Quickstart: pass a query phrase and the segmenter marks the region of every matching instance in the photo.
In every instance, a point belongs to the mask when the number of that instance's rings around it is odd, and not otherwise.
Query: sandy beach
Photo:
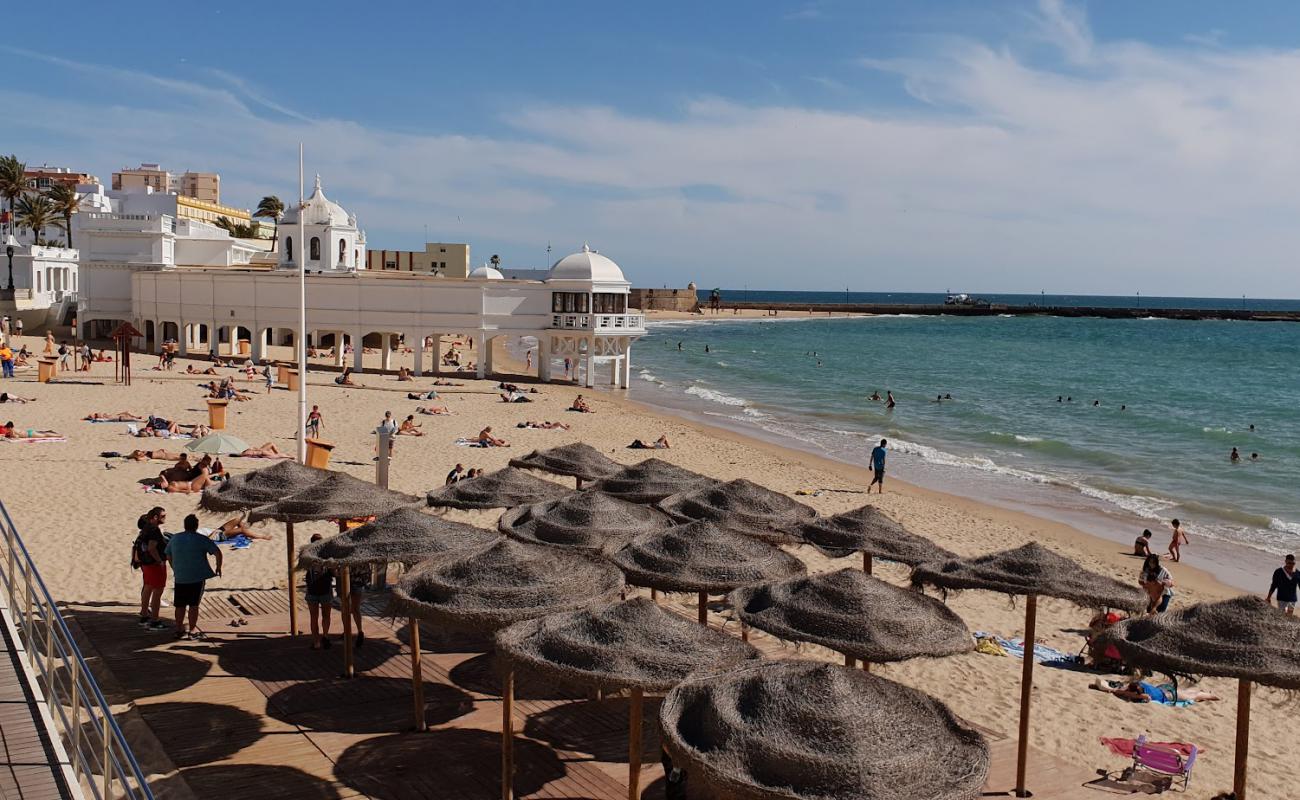
[[[633,463],[650,454],[625,448],[634,437],[649,442],[664,433],[673,447],[652,455],[723,480],[745,477],[789,495],[804,487],[824,490],[800,499],[825,515],[865,504],[866,470],[652,411],[613,392],[557,384],[537,385],[508,374],[514,363],[501,351],[495,360],[502,374],[487,380],[443,375],[464,385],[439,389],[442,401],[408,401],[407,392],[428,389],[432,378],[403,383],[390,375],[361,374],[358,389],[333,385],[334,371],[312,372],[308,400],[324,413],[324,438],[336,444],[331,467],[373,480],[374,427],[388,410],[401,420],[420,406],[446,402],[450,416],[415,415],[424,436],[397,437],[390,487],[419,496],[441,483],[457,462],[491,472],[530,450],[584,441],[622,463]],[[127,564],[137,516],[156,504],[168,509],[170,530],[197,507],[195,495],[146,493],[140,482],[168,465],[159,461],[138,463],[99,454],[162,446],[176,452],[185,442],[131,438],[124,424],[81,421],[88,412],[158,414],[185,424],[207,421],[202,376],[185,374],[186,358],[171,372],[149,371],[156,359],[142,354],[130,388],[114,384],[112,364],[96,364],[91,373],[65,373],[58,383],[41,385],[29,369],[1,388],[37,402],[0,406],[0,416],[24,429],[57,429],[68,441],[45,443],[0,442],[0,497],[25,538],[53,594],[68,602],[120,601],[138,597],[139,576]],[[1208,798],[1231,785],[1236,683],[1209,679],[1200,686],[1226,698],[1182,708],[1130,704],[1088,688],[1094,674],[1045,668],[1036,671],[1032,745],[1070,761],[1112,770],[1125,764],[1098,742],[1099,737],[1149,737],[1194,743],[1203,750],[1188,797]],[[869,499],[910,529],[964,556],[1039,541],[1103,574],[1134,583],[1141,563],[1114,544],[1055,522],[892,481],[883,497]],[[882,675],[927,690],[976,723],[1014,736],[1019,696],[1020,660],[974,653],[956,658],[883,666]],[[1292,718],[1284,697],[1263,691],[1255,699],[1250,781],[1256,798],[1279,798],[1289,794],[1291,744],[1270,734]],[[238,386],[258,392],[251,401],[230,404],[227,431],[253,446],[270,442],[292,454],[297,397],[280,387],[266,395],[260,378],[248,383],[239,372]],[[224,577],[211,583],[214,588],[268,588],[285,584],[282,529],[264,525],[273,540],[227,554]],[[970,628],[1010,637],[1020,635],[1024,608],[1002,596],[969,591],[948,599]],[[1039,605],[1039,641],[1067,653],[1078,653],[1091,611],[1048,599]],[[1195,568],[1179,565],[1176,606],[1240,594]],[[503,404],[495,387],[500,379],[538,387],[531,404]],[[474,437],[487,425],[513,446],[488,450],[457,445],[458,437]],[[811,548],[793,548],[814,572],[856,566],[856,560],[831,561]],[[454,518],[494,528],[496,512],[449,512]],[[516,425],[527,420],[566,422],[570,430],[523,430]],[[225,464],[233,473],[267,465],[266,461],[228,457]],[[904,568],[884,564],[876,574],[898,584],[907,578]],[[596,414],[565,411],[579,392],[587,396]],[[834,654],[805,646],[799,655],[835,659]],[[301,534],[332,531],[332,525],[302,526]],[[225,516],[199,514],[204,525],[220,524]],[[29,349],[40,350],[36,337],[23,338]],[[289,358],[288,350],[274,347],[272,356]],[[367,369],[378,365],[378,356],[368,356]],[[395,363],[412,365],[406,354]]]

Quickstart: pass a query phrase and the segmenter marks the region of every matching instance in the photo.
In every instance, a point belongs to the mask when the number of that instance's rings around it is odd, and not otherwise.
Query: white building
[[[179,265],[179,255],[170,263],[122,261],[128,281],[129,310],[123,315],[116,294],[110,306],[88,284],[81,319],[88,325],[129,320],[146,335],[146,347],[156,347],[168,338],[179,341],[182,352],[234,354],[239,340],[249,340],[254,359],[265,358],[269,344],[292,345],[299,314],[299,277],[297,260],[305,255],[300,238],[305,238],[308,337],[317,344],[329,336],[336,345],[336,365],[344,365],[342,342],[351,340],[355,370],[362,370],[363,339],[372,334],[381,334],[383,368],[391,368],[390,342],[397,333],[413,344],[448,332],[474,337],[480,377],[493,370],[491,342],[501,337],[533,337],[538,343],[537,373],[545,381],[566,357],[588,387],[596,382],[597,359],[610,365],[609,382],[626,387],[631,380],[630,345],[645,332],[643,314],[627,307],[630,285],[614,261],[587,248],[557,261],[542,281],[506,280],[492,267],[481,267],[462,280],[421,273],[365,270],[365,237],[352,216],[324,196],[318,180],[312,196],[299,208],[288,210],[280,226],[280,262],[274,270],[248,264]],[[415,372],[438,374],[440,360],[435,353],[427,366],[422,348],[415,347]],[[163,246],[179,247],[180,238],[154,231]],[[306,231],[300,236],[298,222],[300,212]]]
[[[69,323],[79,282],[78,251],[74,249],[24,244],[10,235],[0,250],[0,290],[0,311],[14,318],[21,318],[28,332],[47,326]],[[13,296],[9,298],[7,290],[10,266],[12,264]]]

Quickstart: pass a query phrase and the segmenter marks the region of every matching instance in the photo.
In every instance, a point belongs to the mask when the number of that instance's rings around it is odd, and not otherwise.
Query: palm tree
[[[35,244],[45,244],[42,235],[45,228],[58,220],[59,215],[54,203],[44,194],[34,193],[25,195],[18,199],[15,207],[17,221],[23,226],[32,230]]]
[[[282,219],[285,209],[284,203],[276,196],[266,196],[261,199],[253,216],[261,218],[269,218],[273,220],[275,227],[272,243],[271,252],[275,252],[276,241],[278,240],[278,223]]]
[[[15,155],[0,158],[0,196],[7,200],[9,205],[9,229],[11,233],[14,229],[15,201],[27,192],[28,188],[25,164],[17,159]]]
[[[254,238],[255,228],[251,223],[243,223],[234,221],[228,217],[222,216],[217,219],[213,224],[229,232],[232,237],[239,238]]]
[[[490,257],[491,266],[495,269],[499,269],[501,261],[499,255],[495,254]]]
[[[72,248],[72,216],[79,211],[80,198],[74,185],[62,182],[57,182],[52,185],[46,194],[56,210],[63,218],[63,226],[67,247]]]

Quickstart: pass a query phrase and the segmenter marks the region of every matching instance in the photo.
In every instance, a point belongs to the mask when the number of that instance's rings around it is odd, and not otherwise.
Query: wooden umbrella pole
[[[747,625],[743,621],[740,625],[741,634],[741,638],[743,642],[749,642],[749,630]]]
[[[1236,731],[1233,780],[1234,791],[1236,800],[1246,800],[1247,792],[1246,782],[1249,744],[1250,709],[1252,682],[1248,680],[1240,680],[1238,689]]]
[[[1019,730],[1017,746],[1017,761],[1015,794],[1019,797],[1027,797],[1026,782],[1028,740],[1034,661],[1033,656],[1036,640],[1035,634],[1037,595],[1028,595],[1026,601],[1026,611],[1024,637],[1024,655],[1022,671]]]
[[[427,731],[424,691],[422,673],[419,623],[415,617],[410,617],[409,621],[411,656],[411,674],[412,680],[416,731]]]
[[[871,672],[871,668],[872,666],[871,662],[863,660],[861,663],[862,670],[866,672]]]
[[[575,486],[577,490],[581,490],[583,487],[583,479],[575,476]]]
[[[698,620],[700,625],[707,626],[707,601],[708,597],[707,593],[702,591],[698,595]]]
[[[864,551],[863,554],[863,571],[870,576],[873,572],[873,559],[871,553]]]
[[[844,658],[844,666],[852,668],[856,666],[856,660],[853,656],[845,655]]]
[[[639,784],[641,768],[642,734],[643,702],[643,691],[640,687],[632,689],[629,713],[629,774],[628,778],[629,800],[637,800],[640,794]]]
[[[503,676],[502,709],[502,800],[511,800],[513,796],[514,763],[513,756],[513,712],[514,690],[514,673],[513,666],[508,666]]]
[[[286,526],[286,563],[288,582],[289,633],[291,637],[296,637],[299,632],[294,573],[295,539],[294,523],[288,522]]]
[[[658,601],[658,593],[657,589],[652,588],[650,591],[651,599],[656,602]]]
[[[344,678],[350,678],[354,677],[350,579],[350,568],[345,566],[342,570],[340,577],[340,598],[342,609],[343,629]]]

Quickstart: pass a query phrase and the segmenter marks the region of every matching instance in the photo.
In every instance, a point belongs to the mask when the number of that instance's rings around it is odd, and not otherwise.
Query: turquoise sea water
[[[972,496],[988,495],[1028,505],[1113,513],[1119,523],[1151,526],[1162,546],[1167,536],[1158,526],[1177,516],[1199,534],[1276,553],[1300,549],[1300,324],[1039,318],[872,317],[868,318],[655,323],[636,349],[634,399],[688,411],[736,428],[788,440],[850,462],[864,463],[877,438],[892,442],[891,471],[906,479]],[[891,389],[899,405],[892,412],[866,398]],[[1228,455],[1235,445],[1244,461],[1232,464]],[[952,394],[953,401],[932,402],[938,394]]]

